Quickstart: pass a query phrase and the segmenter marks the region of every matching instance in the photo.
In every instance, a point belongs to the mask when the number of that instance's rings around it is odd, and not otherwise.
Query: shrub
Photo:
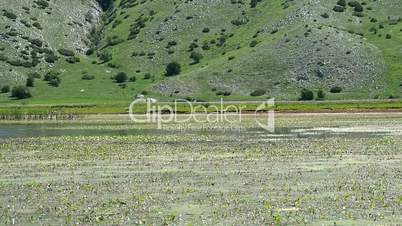
[[[93,54],[94,53],[94,49],[93,48],[89,48],[86,52],[85,54],[88,55],[88,56]]]
[[[35,22],[31,25],[40,30],[42,30],[42,27],[40,23],[39,22]]]
[[[244,17],[240,17],[236,19],[231,21],[232,24],[236,26],[240,26],[248,23],[249,21],[249,19],[248,18],[243,16]]]
[[[254,47],[259,43],[255,40],[251,41],[252,42],[248,45],[251,47]]]
[[[107,64],[108,67],[113,68],[120,68],[120,65],[116,64],[112,62],[111,62]]]
[[[134,82],[138,79],[134,76],[130,77],[130,82]]]
[[[44,81],[47,81],[49,85],[56,87],[58,87],[61,81],[60,76],[59,78],[59,73],[52,71],[48,72],[44,77]]]
[[[197,43],[193,42],[189,45],[189,50],[188,51],[190,52],[199,47],[199,45]]]
[[[42,47],[43,43],[40,39],[31,39],[30,42],[34,45],[38,47]]]
[[[49,81],[49,85],[56,87],[58,87],[60,84],[60,79],[58,78],[54,78],[56,79],[53,79]]]
[[[112,37],[107,37],[107,42],[106,46],[114,46],[119,44],[123,42],[124,42],[124,40],[116,36]]]
[[[299,100],[303,101],[314,100],[314,93],[310,90],[306,89],[302,89],[302,91],[301,91]]]
[[[387,34],[386,37],[386,39],[391,39],[393,37],[389,34]]]
[[[26,86],[29,87],[34,87],[34,77],[31,77],[29,76],[26,81]]]
[[[2,92],[0,93],[6,93],[10,92],[10,86],[6,85],[7,86],[3,86],[0,91]]]
[[[18,99],[24,99],[32,97],[32,96],[29,90],[26,86],[17,86],[13,88],[11,94],[12,92],[11,96]]]
[[[13,13],[6,10],[3,10],[3,16],[4,16],[12,20],[13,20],[17,19],[17,15]]]
[[[363,12],[364,10],[364,9],[361,4],[357,4],[354,8],[354,11],[357,12]]]
[[[177,42],[173,40],[174,41],[169,41],[166,47],[166,48],[170,48],[170,47],[178,45],[177,44]]]
[[[333,86],[330,90],[331,93],[340,93],[344,90],[340,87],[336,86],[334,88]]]
[[[350,7],[357,7],[355,6],[359,5],[361,4],[357,1],[349,1],[348,4]]]
[[[345,7],[339,5],[335,5],[337,6],[334,6],[333,11],[338,12],[344,12],[345,11]]]
[[[45,61],[48,63],[55,63],[58,59],[58,57],[56,55],[52,54],[46,54],[45,57]]]
[[[123,83],[127,81],[128,77],[126,73],[124,72],[119,72],[115,77],[115,81],[118,83]]]
[[[201,31],[204,33],[206,33],[210,32],[210,29],[209,28],[205,28]]]
[[[66,58],[66,62],[71,63],[69,64],[74,64],[80,62],[80,58],[78,57],[72,56],[74,57],[70,57]]]
[[[224,96],[230,96],[231,94],[231,92],[229,91],[220,91],[216,92],[216,95],[221,96],[223,95]]]
[[[81,79],[84,80],[94,80],[95,78],[95,76],[86,74],[82,76]]]
[[[49,5],[49,3],[47,1],[43,0],[38,0],[34,2],[42,9],[44,9],[48,7]]]
[[[324,13],[320,15],[324,18],[329,18],[329,14],[328,13]]]
[[[274,28],[273,31],[272,29],[270,33],[273,34],[277,33],[279,31],[278,28]]]
[[[151,79],[151,74],[150,73],[146,73],[144,76],[145,81],[146,80],[149,79]]]
[[[261,2],[261,0],[251,0],[250,5],[251,8],[255,8],[257,6],[258,2]]]
[[[180,64],[176,62],[171,62],[173,63],[169,63],[166,67],[166,76],[172,76],[177,75],[181,73],[181,68]]]
[[[347,5],[346,0],[338,0],[337,5],[339,5],[345,7],[346,7],[346,3]]]
[[[200,53],[193,51],[190,56],[191,59],[193,59],[193,64],[196,64],[200,62],[200,61],[203,57],[204,56]]]
[[[106,11],[113,7],[113,0],[97,0],[97,1],[104,12],[105,11]]]
[[[112,54],[107,52],[103,52],[99,54],[99,59],[103,62],[101,63],[105,63],[111,60],[112,60]]]
[[[320,100],[324,100],[326,95],[325,96],[325,92],[323,90],[319,90],[317,93],[317,98],[315,99]]]
[[[73,51],[65,49],[59,49],[58,51],[61,55],[69,57],[75,56],[75,53]]]
[[[256,96],[254,97],[258,96],[262,96],[266,94],[266,91],[261,89],[258,89],[256,90],[251,93],[250,92],[250,96]]]
[[[360,17],[364,17],[364,13],[362,12],[353,12],[353,16]]]
[[[44,79],[44,81],[49,81],[53,79],[58,78],[59,74],[58,72],[53,71],[49,71],[49,72],[45,74]]]

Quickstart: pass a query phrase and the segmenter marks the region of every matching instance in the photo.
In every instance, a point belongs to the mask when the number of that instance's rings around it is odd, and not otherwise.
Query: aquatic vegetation
[[[253,125],[253,116],[245,117],[242,124],[221,123],[217,125],[192,122],[184,124],[168,124],[159,132],[153,124],[135,124],[128,122],[126,116],[92,116],[84,120],[48,122],[25,121],[26,125],[41,126],[45,129],[57,127],[64,132],[72,130],[104,131],[137,130],[142,132],[125,134],[114,133],[99,135],[84,135],[0,138],[0,224],[36,225],[41,224],[92,225],[153,224],[195,225],[204,224],[247,225],[341,224],[402,224],[401,204],[402,134],[401,114],[379,115],[342,116],[318,115],[311,122],[311,115],[279,115],[277,119],[278,133],[269,134]],[[333,132],[311,133],[312,128],[333,128]],[[10,121],[0,122],[0,129],[12,125]],[[387,131],[377,135],[376,129]],[[343,128],[338,134],[336,128]],[[296,134],[291,132],[300,129]]]

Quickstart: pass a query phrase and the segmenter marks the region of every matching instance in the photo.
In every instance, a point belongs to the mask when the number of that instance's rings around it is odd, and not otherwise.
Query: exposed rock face
[[[289,37],[289,41],[280,42],[276,47],[275,54],[288,68],[287,75],[289,82],[301,87],[310,87],[321,86],[329,88],[332,86],[342,86],[346,88],[373,88],[379,85],[378,78],[385,72],[385,63],[380,50],[376,47],[366,42],[361,36],[332,28],[328,27],[320,27],[320,29],[316,28],[312,28],[310,33],[303,37]]]

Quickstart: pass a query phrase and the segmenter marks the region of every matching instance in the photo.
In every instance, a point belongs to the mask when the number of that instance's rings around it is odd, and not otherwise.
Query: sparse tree
[[[127,81],[128,77],[126,73],[125,72],[122,72],[118,73],[115,77],[115,81],[118,83],[123,83]]]
[[[172,76],[177,75],[181,73],[181,68],[180,64],[176,62],[171,62],[173,63],[169,63],[166,68],[166,76]]]
[[[32,97],[32,96],[29,90],[26,86],[17,86],[12,89],[12,97],[14,97],[18,99],[24,99]]]
[[[29,87],[34,87],[34,77],[29,76],[26,81],[26,86]]]
[[[326,95],[324,91],[320,89],[317,93],[317,98],[315,99],[320,100],[324,100]]]
[[[203,57],[203,55],[201,53],[193,51],[190,56],[191,59],[193,59],[193,64],[198,64]]]
[[[302,89],[299,100],[303,101],[314,100],[314,93],[310,90],[306,89]]]

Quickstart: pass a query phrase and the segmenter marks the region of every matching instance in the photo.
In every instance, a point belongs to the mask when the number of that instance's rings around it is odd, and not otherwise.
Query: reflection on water
[[[96,126],[70,128],[65,124],[30,124],[24,125],[18,124],[14,125],[10,124],[0,125],[0,139],[12,138],[35,137],[73,136],[100,136],[104,135],[115,136],[140,135],[155,135],[176,134],[180,134],[184,133],[189,134],[212,134],[232,136],[238,136],[245,139],[253,137],[272,139],[316,138],[343,137],[355,138],[374,136],[384,136],[393,134],[396,131],[388,131],[385,129],[380,130],[367,127],[362,128],[356,127],[339,127],[317,128],[298,128],[284,127],[276,128],[275,133],[270,133],[260,128],[249,128],[238,130],[233,129],[233,130],[215,128],[211,129],[186,129],[185,131],[178,129],[158,130],[160,129],[140,128],[136,127],[130,128],[111,128],[107,129],[103,128],[97,128]]]

